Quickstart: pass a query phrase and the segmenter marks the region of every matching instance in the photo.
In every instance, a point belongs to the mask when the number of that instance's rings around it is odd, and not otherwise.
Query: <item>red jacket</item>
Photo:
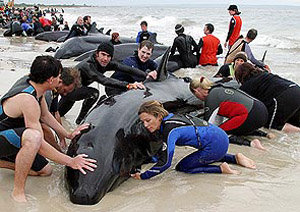
[[[209,65],[207,64],[213,65],[217,64],[217,58],[216,56],[218,51],[218,47],[220,43],[220,41],[218,38],[211,34],[210,34],[208,35],[207,35],[202,38],[203,42],[203,44],[199,62],[200,65]]]
[[[240,35],[240,31],[242,26],[242,21],[240,17],[241,16],[235,15],[233,17],[235,20],[235,25],[232,33],[229,39],[229,46],[232,46],[234,42],[238,39]]]

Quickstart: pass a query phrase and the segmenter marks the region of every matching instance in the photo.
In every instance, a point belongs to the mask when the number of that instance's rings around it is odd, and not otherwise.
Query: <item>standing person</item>
[[[199,50],[202,49],[200,56],[199,63],[200,65],[204,66],[208,65],[212,65],[217,66],[218,64],[216,55],[222,54],[223,52],[222,46],[219,39],[213,35],[212,34],[214,30],[214,26],[212,24],[208,23],[206,24],[205,25],[203,31],[205,35],[205,36],[200,39],[198,46]]]
[[[152,56],[154,48],[154,44],[151,42],[147,40],[145,40],[139,44],[137,52],[135,52],[133,56],[127,57],[127,58],[123,60],[123,64],[127,65],[127,66],[136,68],[146,73],[154,79],[158,78],[157,77],[157,72],[156,70],[158,66],[156,62],[150,58]],[[145,80],[146,78],[144,77],[131,75],[123,72],[116,71],[116,72],[110,77],[121,81],[125,81],[129,83],[140,82]],[[107,95],[117,95],[127,90],[125,89],[121,89],[106,87],[106,91]]]
[[[139,82],[130,83],[107,77],[103,74],[107,71],[116,70],[143,77],[147,77],[147,74],[135,68],[130,67],[111,60],[113,56],[114,50],[114,46],[110,43],[101,43],[98,48],[93,55],[77,64],[76,68],[80,71],[82,87],[75,90],[62,98],[59,103],[59,112],[61,116],[65,115],[72,107],[74,105],[75,101],[84,100],[82,106],[81,110],[76,120],[76,123],[79,124],[84,118],[90,109],[98,99],[99,95],[98,89],[89,86],[92,82],[97,82],[105,86],[124,89],[128,90],[140,88],[140,89],[144,89],[144,85]]]
[[[199,51],[198,50],[198,46],[193,38],[189,35],[184,34],[184,28],[181,24],[177,24],[175,27],[175,31],[177,35],[176,39],[175,37],[171,50],[170,57],[170,59],[168,60],[177,62],[179,67],[186,68],[190,67],[193,68],[198,64],[197,57],[194,53]],[[180,55],[174,55],[176,50],[176,48],[179,54]]]
[[[272,138],[272,134],[269,135],[263,132],[257,130],[266,124],[268,115],[268,111],[262,102],[246,94],[240,90],[232,87],[220,84],[214,85],[211,81],[204,77],[200,77],[200,79],[193,79],[190,83],[190,90],[198,99],[202,100],[205,108],[204,119],[216,125],[224,130],[229,136],[229,142],[234,144],[250,146],[256,148],[264,150],[265,149],[257,138],[250,141],[239,136],[252,135],[257,135]]]
[[[233,155],[227,154],[229,144],[227,134],[221,129],[202,120],[192,116],[172,114],[165,110],[160,102],[151,100],[142,104],[138,112],[140,120],[142,121],[147,130],[151,133],[158,131],[161,135],[163,140],[164,146],[158,154],[158,162],[150,169],[142,173],[138,172],[130,176],[136,179],[149,179],[161,173],[170,167],[175,149],[175,146],[189,146],[195,148],[196,151],[182,159],[176,166],[176,170],[187,173],[216,173],[237,174],[238,171],[231,169],[227,163],[238,164],[245,167],[253,169],[255,168],[255,162],[240,153]],[[215,162],[224,162],[220,165],[209,165]]]
[[[65,96],[69,93],[78,88],[82,85],[80,83],[81,81],[80,74],[78,70],[74,68],[63,68],[63,69],[60,75],[60,81],[57,87],[51,91],[47,91],[45,95],[45,97],[49,110],[59,123],[62,124],[61,118],[58,112],[58,100],[59,96]],[[58,134],[59,139],[60,143],[59,146],[50,128],[46,125],[42,123],[43,133],[44,131],[44,137],[46,141],[58,150],[61,151],[62,149],[66,149],[67,145],[66,144],[65,138],[61,135]]]
[[[136,43],[140,43],[145,40],[148,40],[152,34],[152,32],[150,32],[147,30],[148,24],[146,21],[142,21],[140,24],[141,27],[141,31],[138,32],[136,39]]]
[[[260,61],[255,58],[253,54],[249,45],[256,37],[257,35],[257,30],[255,29],[250,29],[247,33],[246,37],[244,39],[242,35],[232,46],[229,50],[225,58],[225,64],[227,63],[231,63],[233,60],[236,54],[240,52],[245,52],[248,58],[252,63],[261,68],[263,68],[269,71],[270,72],[271,71],[268,65],[267,65]]]
[[[70,166],[71,168],[78,169],[84,174],[87,174],[83,169],[92,171],[96,167],[95,160],[84,158],[88,156],[83,154],[72,158],[59,152],[46,142],[43,138],[43,132],[41,126],[41,122],[46,124],[66,138],[72,139],[79,134],[81,130],[86,129],[89,125],[83,125],[79,127],[72,133],[68,133],[55,119],[48,110],[44,95],[45,91],[54,89],[59,84],[59,75],[62,67],[59,61],[50,56],[37,56],[33,62],[30,71],[30,75],[24,77],[17,81],[7,93],[1,98],[0,111],[0,167],[7,168],[15,170],[14,186],[12,196],[15,201],[22,202],[26,202],[25,189],[26,180],[28,175],[45,176],[52,174],[52,167],[44,157],[64,165]]]
[[[242,13],[238,11],[238,7],[235,5],[230,5],[228,9],[229,13],[232,17],[230,21],[228,34],[227,35],[226,41],[224,44],[225,49],[227,46],[227,44],[229,49],[230,49],[234,42],[239,38],[242,25],[242,21],[239,15]]]
[[[288,133],[291,132],[300,132],[300,88],[297,84],[293,82],[276,75],[262,71],[251,64],[246,62],[238,66],[237,70],[235,71],[235,75],[236,79],[241,85],[240,89],[257,99],[263,102],[267,108],[269,113],[268,120],[264,127],[280,130]]]

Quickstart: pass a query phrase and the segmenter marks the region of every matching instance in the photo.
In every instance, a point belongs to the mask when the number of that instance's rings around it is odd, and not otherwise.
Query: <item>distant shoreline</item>
[[[68,4],[62,4],[64,5],[57,4],[59,5],[55,4],[48,5],[42,4],[28,4],[23,3],[19,4],[15,4],[15,7],[31,7],[36,6],[44,8],[54,7],[53,8],[57,7],[56,8],[60,7],[61,9],[61,7],[66,8],[81,7],[96,7],[94,6],[83,4],[84,5]]]

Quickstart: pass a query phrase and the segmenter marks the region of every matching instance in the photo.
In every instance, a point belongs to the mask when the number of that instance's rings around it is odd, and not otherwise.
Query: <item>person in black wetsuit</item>
[[[61,164],[69,166],[74,169],[79,169],[83,174],[87,173],[82,169],[87,169],[91,171],[96,167],[95,160],[86,158],[88,155],[79,155],[73,158],[59,152],[46,142],[43,138],[43,134],[41,126],[41,122],[45,123],[57,132],[67,138],[71,139],[80,133],[80,131],[88,128],[88,125],[83,125],[79,127],[73,132],[69,133],[59,124],[48,110],[44,95],[47,90],[51,90],[58,86],[59,80],[59,75],[62,68],[61,63],[51,56],[38,56],[34,60],[30,69],[30,75],[23,77],[17,81],[7,93],[0,99],[0,167],[15,170],[14,185],[12,196],[15,201],[20,202],[26,202],[25,189],[26,179],[28,175],[45,176],[52,174],[52,167],[44,157]]]
[[[75,68],[68,68],[64,67],[62,71],[60,77],[60,81],[57,87],[51,91],[47,91],[45,95],[45,97],[49,110],[59,123],[61,124],[61,118],[58,112],[58,100],[59,96],[65,96],[69,93],[78,88],[81,86],[81,80],[79,71]],[[65,150],[67,146],[65,139],[62,135],[58,134],[59,142],[60,140],[59,146],[56,140],[54,135],[51,130],[48,126],[42,123],[42,126],[45,140],[59,151]]]
[[[234,144],[250,146],[258,149],[265,150],[258,139],[254,139],[251,141],[241,136],[252,135],[264,136],[269,138],[273,138],[273,134],[268,134],[258,130],[266,124],[268,116],[268,112],[264,104],[260,101],[248,95],[240,90],[224,84],[213,84],[211,81],[204,77],[200,77],[200,79],[193,79],[190,83],[190,90],[196,97],[204,102],[205,111],[204,115],[204,119],[222,128],[229,136],[229,142]]]
[[[190,67],[193,68],[198,64],[198,60],[196,55],[194,53],[198,52],[198,46],[193,38],[189,35],[184,34],[184,28],[181,24],[177,24],[175,27],[175,31],[178,36],[175,38],[171,49],[170,59],[168,60],[177,62],[179,67],[186,68]],[[177,48],[179,55],[174,55]]]
[[[66,37],[64,41],[68,40],[70,38],[78,36],[83,36],[87,35],[88,31],[87,30],[84,26],[83,21],[83,19],[80,15],[77,19],[76,23],[72,26],[70,31],[68,35]]]
[[[192,174],[197,173],[213,173],[236,174],[239,172],[238,171],[231,169],[227,163],[238,164],[245,167],[253,169],[256,167],[254,161],[239,153],[235,155],[227,154],[229,144],[227,134],[222,129],[203,120],[189,115],[184,115],[168,113],[164,108],[160,102],[153,100],[142,103],[138,112],[140,120],[142,121],[146,129],[151,133],[159,132],[162,138],[163,146],[157,155],[158,161],[153,167],[142,173],[138,172],[130,174],[133,178],[145,180],[153,177],[161,173],[170,167],[172,162],[174,152],[176,146],[189,146],[195,148],[196,151],[182,159],[176,166],[176,170],[179,171]],[[224,162],[220,165],[210,165],[215,162]]]
[[[241,85],[240,89],[257,99],[263,102],[267,108],[269,113],[268,117],[268,121],[265,125],[265,127],[274,129],[281,130],[288,133],[291,132],[300,132],[300,87],[295,83],[279,76],[271,73],[264,72],[249,63],[244,63],[239,66],[235,72],[236,79]]]
[[[130,83],[107,77],[103,74],[107,71],[112,70],[116,71],[116,70],[124,72],[146,78],[147,74],[135,68],[127,66],[111,60],[113,56],[114,50],[114,46],[110,43],[101,43],[95,53],[88,58],[79,63],[76,67],[80,72],[81,76],[81,81],[82,87],[75,90],[62,98],[59,103],[59,112],[61,116],[64,116],[72,107],[75,101],[84,100],[81,110],[76,120],[76,123],[79,124],[84,118],[90,109],[98,99],[99,93],[98,89],[89,86],[92,82],[97,82],[105,86],[109,86],[115,88],[125,89],[127,90],[141,88],[139,89],[144,89],[144,85],[139,82]]]

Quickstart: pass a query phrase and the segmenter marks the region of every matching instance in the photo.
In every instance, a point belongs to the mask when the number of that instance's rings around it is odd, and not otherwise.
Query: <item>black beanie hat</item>
[[[111,43],[104,42],[100,43],[100,44],[97,49],[97,52],[101,51],[105,52],[111,56],[112,57],[113,57],[114,51],[114,47]]]

